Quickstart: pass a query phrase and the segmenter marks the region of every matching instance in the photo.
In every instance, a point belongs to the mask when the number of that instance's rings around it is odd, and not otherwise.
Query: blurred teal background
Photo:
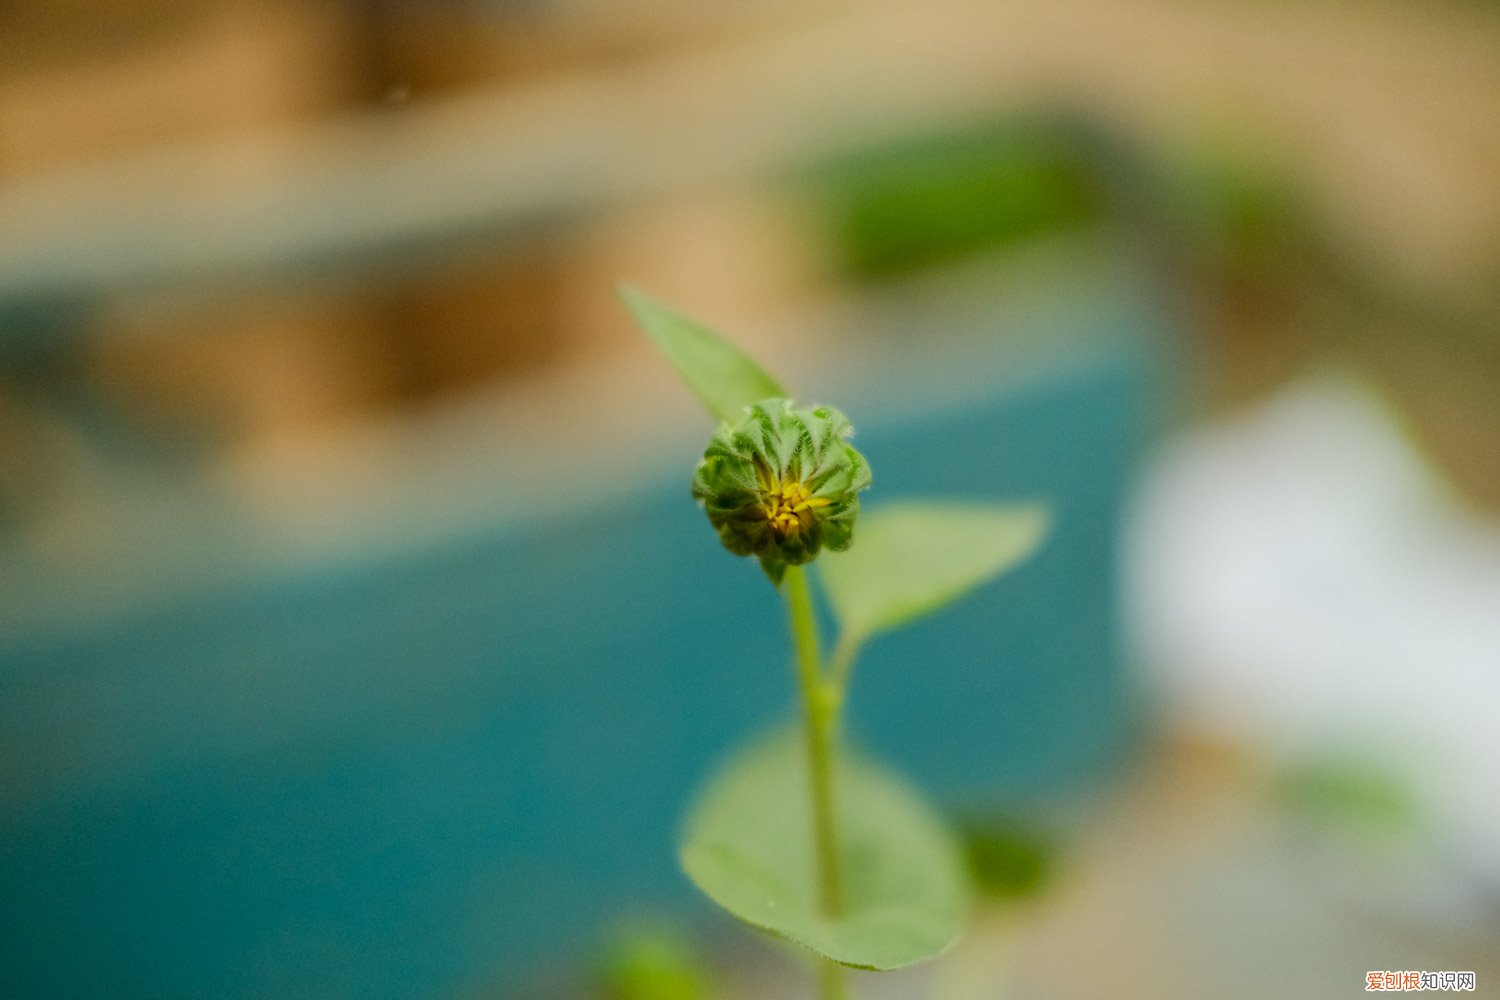
[[[792,698],[779,605],[761,577],[708,541],[679,469],[655,467],[608,501],[522,525],[496,519],[460,540],[372,560],[340,560],[194,593],[190,597],[72,630],[11,635],[1,656],[7,693],[2,719],[8,768],[4,858],[5,938],[26,945],[10,954],[4,976],[26,995],[212,996],[440,996],[487,976],[523,983],[551,961],[588,952],[606,921],[653,908],[702,907],[675,871],[675,823],[698,778],[740,739],[779,720]],[[951,803],[983,807],[1118,768],[1129,733],[1113,587],[1122,498],[1142,443],[1148,365],[1120,325],[1149,317],[1061,315],[1090,346],[1017,372],[992,345],[971,344],[965,373],[928,371],[930,383],[972,387],[942,402],[882,400],[878,384],[847,397],[862,414],[861,445],[880,474],[874,501],[914,496],[1049,498],[1063,526],[1035,562],[934,620],[872,646],[851,709],[857,736]],[[919,374],[896,394],[915,395]]]

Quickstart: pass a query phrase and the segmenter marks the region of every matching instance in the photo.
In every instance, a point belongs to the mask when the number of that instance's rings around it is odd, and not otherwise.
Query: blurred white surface
[[[1128,587],[1132,626],[1145,673],[1177,723],[1256,745],[1281,756],[1336,751],[1378,763],[1409,784],[1430,821],[1437,851],[1492,888],[1500,882],[1500,802],[1495,783],[1500,763],[1500,526],[1466,509],[1432,472],[1380,397],[1351,379],[1328,375],[1296,385],[1254,411],[1179,439],[1160,455],[1144,490],[1133,527]]]

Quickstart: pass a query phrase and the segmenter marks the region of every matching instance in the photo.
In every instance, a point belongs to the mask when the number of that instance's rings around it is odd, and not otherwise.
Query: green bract
[[[725,547],[738,555],[758,557],[768,575],[779,584],[787,566],[808,563],[824,548],[837,552],[850,546],[859,506],[858,492],[871,484],[869,465],[847,441],[853,429],[842,413],[830,407],[798,408],[784,398],[769,398],[747,407],[739,421],[722,423],[711,440],[692,480],[692,492],[702,505]]]

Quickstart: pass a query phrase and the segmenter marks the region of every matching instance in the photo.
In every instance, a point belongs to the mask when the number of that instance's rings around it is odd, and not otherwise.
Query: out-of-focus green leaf
[[[741,351],[706,328],[684,317],[636,289],[623,285],[619,293],[639,324],[714,418],[721,421],[737,421],[745,407],[762,400],[787,395],[778,383]]]
[[[1272,788],[1276,798],[1289,809],[1293,816],[1336,834],[1365,841],[1415,836],[1422,822],[1414,792],[1394,774],[1373,762],[1350,757],[1304,759],[1285,769],[1278,776]]]
[[[863,513],[856,526],[853,544],[848,551],[819,560],[828,597],[846,633],[860,641],[879,631],[895,628],[944,606],[1024,560],[1042,542],[1051,519],[1044,505],[1006,506],[940,502],[913,502],[874,508]]]
[[[798,737],[783,733],[737,756],[712,780],[690,814],[679,855],[686,873],[709,897],[744,922],[790,940],[845,965],[878,970],[894,969],[931,957],[945,950],[958,936],[967,914],[969,891],[957,844],[943,823],[904,782],[870,762],[846,752],[840,756],[836,806],[847,910],[838,920],[820,914],[804,748]]]
[[[640,923],[613,934],[600,968],[600,984],[610,1000],[707,1000],[713,995],[711,975],[689,936],[680,929],[668,923]]]
[[[977,889],[991,899],[1017,901],[1034,895],[1048,882],[1054,867],[1055,848],[1052,840],[1027,826],[1002,820],[963,823],[962,838],[968,867]]]
[[[1100,144],[1088,130],[1060,120],[966,124],[962,130],[917,136],[840,155],[813,173],[808,190],[816,219],[824,220],[835,264],[856,281],[883,281],[952,263],[971,255],[1013,248],[1042,236],[1082,231],[1107,221],[1109,209],[1109,166],[1100,163]]]

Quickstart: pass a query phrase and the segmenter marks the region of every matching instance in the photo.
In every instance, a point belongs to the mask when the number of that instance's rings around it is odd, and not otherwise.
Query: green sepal
[[[760,565],[775,587],[780,588],[789,564],[786,560],[776,555],[763,555],[758,557]]]

